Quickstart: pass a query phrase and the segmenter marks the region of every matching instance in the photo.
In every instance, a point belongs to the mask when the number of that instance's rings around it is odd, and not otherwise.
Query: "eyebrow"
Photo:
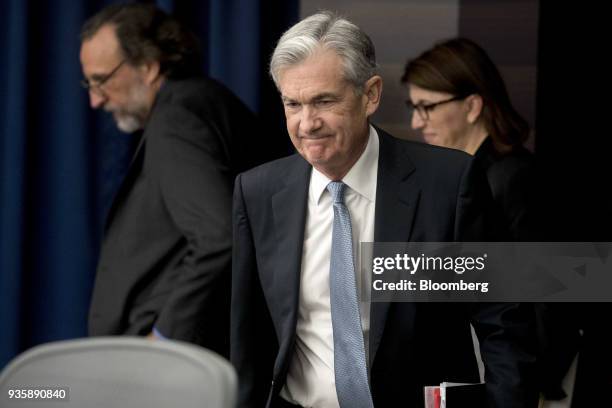
[[[316,95],[313,99],[312,97],[312,101],[316,102],[322,100],[327,99],[331,99],[335,100],[340,99],[338,95],[331,93],[323,93],[318,95]]]
[[[284,102],[296,102],[291,98],[285,97],[284,95],[281,95],[281,100]]]
[[[88,78],[91,80],[95,81],[99,81],[103,79],[108,75],[106,74],[93,74]]]
[[[341,98],[339,96],[333,93],[325,92],[327,93],[323,93],[316,95],[308,100],[306,103],[310,103],[317,102],[322,100],[327,99],[339,100]],[[287,97],[283,95],[282,94],[281,98],[283,102],[298,102],[292,98]]]
[[[410,98],[409,100],[413,105],[428,104],[435,103],[429,100],[419,99],[415,102],[411,102],[413,101]]]

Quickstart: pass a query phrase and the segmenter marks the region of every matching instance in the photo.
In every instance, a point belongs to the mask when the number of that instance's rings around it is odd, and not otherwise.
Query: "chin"
[[[425,143],[432,144],[436,144],[436,140],[435,136],[431,135],[427,135],[423,134],[422,137]]]
[[[444,147],[448,147],[443,141],[435,135],[428,135],[430,136],[425,136],[423,137],[426,143],[437,146]]]
[[[328,149],[325,145],[320,145],[312,146],[312,145],[307,147],[303,147],[301,154],[310,162],[317,162],[326,161],[329,155]]]
[[[305,157],[306,161],[310,163],[312,166],[319,167],[323,166],[324,168],[328,161],[323,157],[319,156],[308,155],[306,156]]]
[[[125,133],[132,133],[143,128],[142,124],[139,120],[132,116],[128,116],[116,117],[115,115],[115,121],[117,126],[119,130]]]

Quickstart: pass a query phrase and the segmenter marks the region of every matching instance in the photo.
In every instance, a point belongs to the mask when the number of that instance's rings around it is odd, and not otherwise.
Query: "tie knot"
[[[331,181],[327,186],[328,191],[332,194],[334,204],[335,203],[344,203],[344,194],[346,186],[347,185],[340,181]]]

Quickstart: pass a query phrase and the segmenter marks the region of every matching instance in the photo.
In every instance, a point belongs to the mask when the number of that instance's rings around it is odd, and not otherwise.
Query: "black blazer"
[[[535,165],[532,154],[523,147],[517,147],[511,153],[501,154],[496,151],[491,138],[487,136],[475,154],[476,160],[485,172],[495,203],[499,209],[505,229],[510,234],[506,240],[513,241],[539,241],[541,236],[536,225],[535,205],[536,183]]]
[[[245,158],[247,149],[238,138],[253,137],[256,128],[253,115],[235,96],[217,82],[206,79],[167,80],[160,90],[127,175],[115,198],[107,220],[90,310],[89,329],[91,335],[147,335],[154,325],[165,337],[196,343],[226,354],[228,345],[231,260],[231,199],[233,179],[238,169],[248,168],[250,164]]]
[[[299,296],[300,270],[311,167],[299,154],[258,167],[237,177],[234,194],[234,230],[231,339],[231,359],[239,374],[241,406],[272,406],[284,384],[289,362],[294,349]],[[534,358],[530,351],[531,337],[527,322],[530,315],[517,304],[372,303],[370,322],[370,358],[372,395],[376,407],[395,407],[400,402],[405,405],[423,406],[423,386],[438,384],[443,381],[479,382],[469,324],[473,323],[478,333],[486,366],[487,393],[489,400],[499,407],[527,407],[535,398],[530,386]],[[470,157],[462,152],[395,139],[379,129],[380,148],[375,223],[375,240],[379,242],[426,241],[474,241],[487,239],[490,197],[484,175],[474,170]]]
[[[501,212],[506,229],[510,234],[507,240],[514,241],[540,241],[545,237],[537,220],[541,218],[536,205],[537,174],[533,155],[521,145],[505,155],[497,152],[490,137],[486,138],[475,154],[477,163],[485,170],[495,203]],[[537,363],[539,388],[547,399],[557,400],[567,396],[562,388],[562,382],[578,350],[581,341],[578,329],[568,317],[576,313],[575,304],[549,303],[535,303],[538,342]]]

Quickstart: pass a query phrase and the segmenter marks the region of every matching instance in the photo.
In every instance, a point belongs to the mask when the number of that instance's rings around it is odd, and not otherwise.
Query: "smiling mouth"
[[[297,136],[301,139],[308,140],[313,140],[313,141],[325,139],[331,137],[330,135],[311,135],[303,136],[305,135],[303,135]]]

